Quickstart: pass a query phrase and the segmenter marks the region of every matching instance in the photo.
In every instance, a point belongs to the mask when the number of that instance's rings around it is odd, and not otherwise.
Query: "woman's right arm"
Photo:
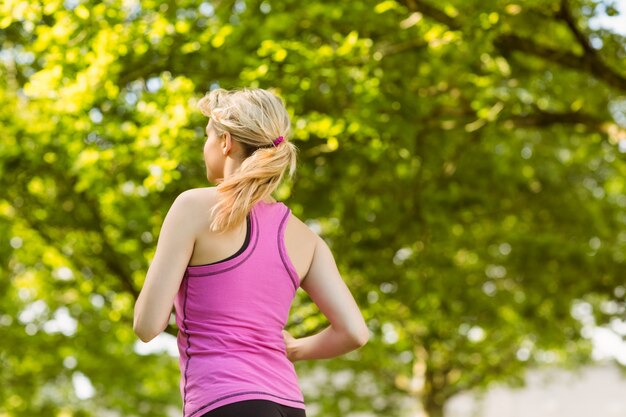
[[[327,244],[321,237],[317,236],[317,240],[311,265],[307,274],[303,279],[301,285],[331,324],[316,335],[296,339],[290,336],[288,332],[284,331],[288,357],[292,362],[311,359],[325,359],[339,356],[362,346],[368,341],[369,332],[359,308],[350,291],[341,277],[332,254]]]

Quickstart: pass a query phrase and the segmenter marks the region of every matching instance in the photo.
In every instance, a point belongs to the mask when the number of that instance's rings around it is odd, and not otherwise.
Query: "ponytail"
[[[283,179],[286,166],[289,166],[288,176],[292,179],[296,165],[296,147],[290,142],[280,143],[275,149],[268,148],[256,150],[251,156],[245,159],[239,170],[219,184],[217,188],[220,198],[217,204],[213,207],[212,212],[213,221],[210,229],[216,231],[227,230],[243,221],[251,208],[255,203],[268,197],[274,192]]]
[[[212,222],[210,227],[211,231],[226,231],[243,222],[253,205],[271,195],[281,183],[287,172],[288,178],[292,179],[296,169],[297,157],[297,147],[286,139],[290,126],[289,117],[281,99],[269,92],[261,89],[229,91],[220,89],[209,92],[198,104],[203,114],[213,119],[215,129],[220,133],[228,132],[234,140],[241,142],[249,153],[237,171],[216,186],[220,198],[211,211]],[[280,136],[285,137],[284,141],[274,145],[273,141]]]

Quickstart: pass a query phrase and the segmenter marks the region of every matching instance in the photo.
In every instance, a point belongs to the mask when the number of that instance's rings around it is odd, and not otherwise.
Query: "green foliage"
[[[581,324],[571,313],[574,303],[589,302],[597,324],[607,323],[625,309],[623,273],[626,249],[625,182],[625,132],[626,52],[623,36],[590,27],[589,20],[603,8],[592,1],[422,1],[338,2],[254,1],[195,2],[49,1],[41,2],[9,1],[0,6],[0,120],[4,133],[0,146],[0,327],[0,416],[92,416],[108,410],[127,416],[164,416],[180,408],[177,361],[165,354],[137,355],[131,325],[133,303],[145,276],[164,215],[175,196],[186,189],[206,186],[202,155],[204,120],[194,102],[211,87],[273,87],[285,100],[293,119],[293,139],[301,149],[298,177],[276,193],[303,219],[321,230],[368,321],[373,337],[365,348],[334,360],[297,364],[312,415],[345,415],[354,410],[396,416],[400,398],[418,398],[432,416],[440,415],[443,404],[453,394],[503,380],[518,385],[526,367],[547,362],[571,366],[589,361],[590,341],[580,334]],[[300,337],[317,331],[326,324],[304,293],[298,294],[289,328]],[[71,382],[83,374],[90,380],[96,394],[87,400],[79,398]],[[68,315],[74,328],[58,324]]]

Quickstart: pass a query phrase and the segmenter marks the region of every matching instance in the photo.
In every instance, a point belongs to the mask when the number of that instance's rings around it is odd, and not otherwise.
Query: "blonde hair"
[[[243,89],[235,90],[216,89],[206,94],[197,104],[203,114],[213,121],[212,125],[218,135],[228,132],[232,139],[242,144],[245,151],[245,158],[237,171],[217,185],[219,200],[211,211],[213,220],[210,227],[212,231],[226,231],[243,221],[255,203],[270,196],[282,181],[286,170],[291,179],[295,173],[297,158],[297,147],[286,139],[290,129],[290,119],[282,100],[271,92],[261,89]],[[283,135],[284,141],[275,146],[273,141]]]

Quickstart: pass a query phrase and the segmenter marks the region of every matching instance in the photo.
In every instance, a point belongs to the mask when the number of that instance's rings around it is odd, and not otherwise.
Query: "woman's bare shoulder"
[[[285,237],[288,254],[297,272],[301,282],[307,274],[312,262],[318,238],[317,234],[304,222],[292,212],[286,228]]]
[[[218,202],[218,193],[216,187],[205,187],[203,188],[197,188],[189,189],[180,193],[176,199],[178,204],[182,206],[184,211],[188,216],[188,220],[192,221],[196,220],[202,222],[197,226],[203,226],[208,218],[207,213],[210,213],[211,208]]]
[[[203,187],[201,188],[193,188],[182,192],[178,197],[190,203],[203,203],[205,208],[207,203],[213,205],[217,202],[218,196],[217,187]]]
[[[304,222],[297,216],[291,211],[291,217],[287,225],[288,233],[298,236],[298,240],[314,245],[317,240],[317,234]]]

